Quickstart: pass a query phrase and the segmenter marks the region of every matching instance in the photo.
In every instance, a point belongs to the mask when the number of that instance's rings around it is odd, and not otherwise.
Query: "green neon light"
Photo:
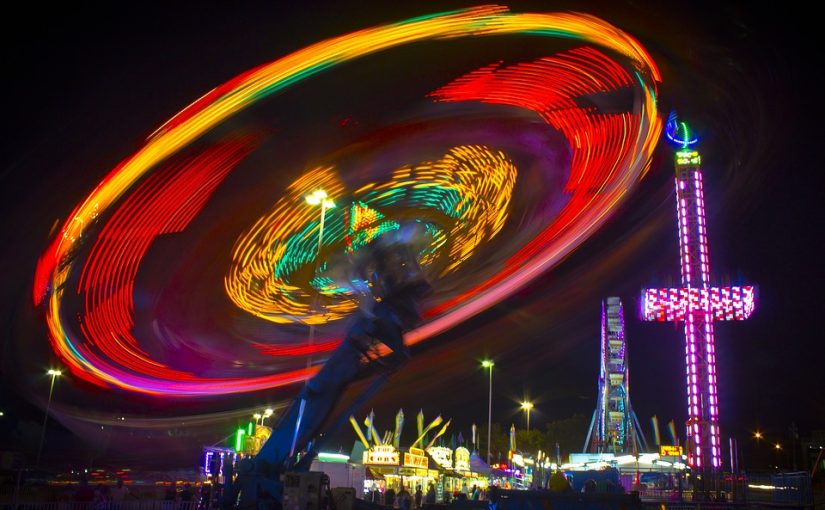
[[[239,428],[236,433],[235,450],[237,452],[242,452],[244,445],[244,441],[245,431],[243,428]]]
[[[248,423],[247,434],[248,436],[252,436],[253,434],[253,423],[251,422]]]
[[[681,129],[683,134],[683,147],[687,148],[688,144],[688,141],[690,138],[689,128],[685,122],[680,122]]]
[[[335,453],[319,452],[318,456],[318,460],[322,462],[347,463],[349,460],[349,455]]]

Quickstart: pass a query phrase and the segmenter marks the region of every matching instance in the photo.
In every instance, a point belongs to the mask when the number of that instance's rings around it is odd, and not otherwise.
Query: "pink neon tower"
[[[675,154],[675,177],[679,233],[682,288],[644,289],[642,299],[644,320],[655,321],[684,322],[686,342],[685,346],[688,411],[686,447],[689,465],[702,486],[712,483],[721,467],[721,451],[715,343],[713,323],[720,320],[745,320],[752,314],[755,304],[755,290],[753,286],[731,287],[710,287],[709,256],[705,218],[702,176],[699,153],[690,147],[698,141],[691,136],[685,123],[677,123],[672,113],[666,128],[667,137],[681,148]]]

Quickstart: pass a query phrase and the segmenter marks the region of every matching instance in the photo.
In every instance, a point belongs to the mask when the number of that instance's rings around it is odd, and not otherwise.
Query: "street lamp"
[[[320,257],[324,229],[325,215],[326,210],[335,206],[334,201],[328,197],[327,193],[322,190],[318,190],[305,197],[306,202],[310,205],[321,205],[321,220],[319,230],[318,254]]]
[[[314,206],[321,205],[321,211],[317,252],[312,277],[317,269],[322,249],[326,209],[335,207],[334,201],[330,199],[325,191],[321,190],[317,190],[304,197],[307,204]],[[306,400],[303,397],[300,402],[298,414],[289,455],[291,458],[294,453],[298,435],[306,404]],[[311,319],[310,324],[308,344],[311,348],[314,342],[315,330],[315,321]],[[310,312],[314,312],[316,308],[318,294],[315,292],[312,302]],[[310,349],[307,359],[307,369],[311,368],[312,360],[312,352]]]
[[[272,416],[274,411],[270,408],[267,408],[264,412],[264,413],[261,420],[261,424],[263,427],[264,423],[264,420]]]
[[[46,428],[53,392],[56,377],[61,376],[63,371],[50,368],[46,373],[51,377],[49,394],[45,411],[44,421],[43,423],[37,457],[36,464],[39,467],[43,444],[44,443]]]
[[[530,412],[534,406],[531,402],[530,402],[525,401],[521,403],[521,409],[526,411],[527,425],[527,430],[529,433],[530,427]]]
[[[757,431],[754,433],[754,437],[757,441],[763,438],[763,436],[761,432]]]
[[[311,194],[304,197],[307,203],[314,206],[321,205],[321,211],[318,242],[317,255],[315,265],[316,269],[321,255],[323,240],[326,210],[335,206],[334,201],[330,199],[325,191],[321,190],[316,190]],[[309,344],[312,345],[314,341],[314,321],[311,321],[310,325],[309,340]],[[313,299],[313,304],[311,312],[316,308],[316,304],[317,294]],[[311,353],[308,358],[307,367],[311,365]]]
[[[492,370],[494,366],[494,362],[491,360],[482,360],[482,367],[489,370],[489,390],[488,413],[488,426],[487,449],[487,464],[489,465],[491,462],[491,421],[492,399]]]
[[[262,416],[260,413],[256,413],[252,415],[255,420],[256,425],[262,425],[262,421],[261,420]]]

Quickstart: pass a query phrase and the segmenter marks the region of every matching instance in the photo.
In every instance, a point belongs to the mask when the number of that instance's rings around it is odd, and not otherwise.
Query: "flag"
[[[393,444],[397,450],[400,448],[400,439],[404,424],[404,414],[402,409],[399,410],[396,416],[395,427],[395,434],[393,440]]]
[[[655,414],[651,419],[654,435],[654,441],[657,446],[661,444],[659,428],[657,416]]]
[[[451,420],[449,420],[444,426],[429,443],[426,448],[423,449],[427,450],[431,447],[432,447],[436,440],[437,439],[445,433],[451,422]]]
[[[370,414],[365,420],[365,424],[367,427],[367,432],[374,441],[377,446],[383,444],[374,426],[374,410],[371,410]]]
[[[416,441],[410,446],[414,447],[423,441],[425,441],[425,437],[429,431],[443,422],[443,418],[439,415],[425,428],[423,430]],[[421,416],[423,420],[423,413]]]
[[[472,437],[473,451],[477,450],[476,442],[477,440],[477,428],[476,424],[472,424]]]
[[[516,430],[513,423],[511,425],[509,443],[509,450],[511,451],[515,451],[516,449]]]
[[[457,442],[455,434],[452,434],[450,440],[450,448],[455,451],[457,448]]]
[[[369,442],[364,435],[361,429],[354,416],[350,416],[350,422],[354,429],[358,437],[366,449],[370,448],[369,447]]]
[[[676,430],[675,425],[673,420],[672,420],[668,422],[668,429],[671,436],[672,442],[673,445],[677,445],[679,444],[678,437],[676,433]]]
[[[423,409],[420,409],[420,410],[417,416],[417,435],[419,436],[423,436],[424,432],[424,418]]]

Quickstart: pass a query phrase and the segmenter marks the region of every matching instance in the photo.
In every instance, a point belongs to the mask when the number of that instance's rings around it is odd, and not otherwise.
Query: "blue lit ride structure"
[[[410,356],[402,335],[421,321],[417,302],[432,290],[417,261],[416,238],[422,236],[418,225],[413,224],[383,235],[361,251],[360,259],[353,266],[360,277],[369,283],[374,301],[371,307],[362,307],[344,339],[317,374],[310,379],[299,396],[286,411],[257,455],[240,461],[237,477],[227,476],[221,506],[222,510],[239,509],[284,509],[284,488],[305,474],[321,447],[319,436],[323,429],[329,431],[338,427],[330,417],[343,392],[351,382],[365,375],[379,373],[371,387],[337,417],[348,416],[368,398],[392,372],[396,371]],[[316,479],[314,490],[322,499],[325,495]],[[326,506],[315,500],[313,508]],[[381,350],[381,343],[389,349]]]
[[[601,368],[599,380],[598,400],[584,446],[583,451],[594,453],[636,454],[647,449],[647,444],[631,405],[629,394],[629,378],[625,337],[623,307],[621,300],[617,297],[608,297],[602,304],[601,339]]]

